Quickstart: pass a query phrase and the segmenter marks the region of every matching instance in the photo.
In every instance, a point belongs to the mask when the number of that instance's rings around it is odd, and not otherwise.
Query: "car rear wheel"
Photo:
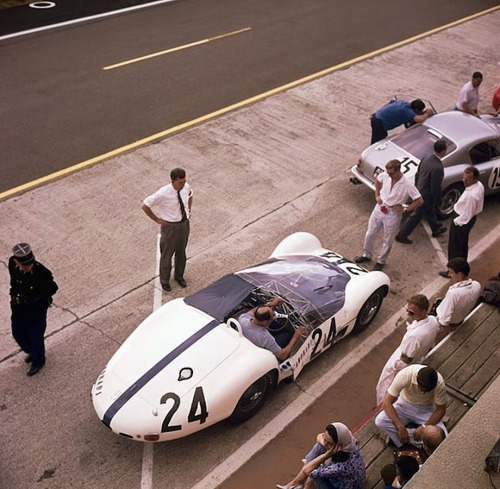
[[[247,388],[239,400],[232,414],[230,415],[229,420],[234,423],[240,423],[246,421],[259,411],[264,404],[271,390],[272,384],[272,379],[270,374],[266,374],[260,378]]]
[[[375,318],[381,306],[383,299],[385,295],[384,288],[380,287],[367,299],[361,308],[358,314],[356,322],[352,332],[356,334],[361,332],[365,330],[371,323]]]
[[[456,183],[448,187],[443,191],[442,204],[437,210],[439,219],[443,220],[451,217],[455,203],[457,202],[464,190],[464,185],[460,183]]]

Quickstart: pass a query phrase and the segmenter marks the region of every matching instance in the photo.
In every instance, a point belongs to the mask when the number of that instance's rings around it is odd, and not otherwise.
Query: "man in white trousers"
[[[422,446],[422,436],[426,426],[433,425],[439,426],[447,436],[448,431],[442,421],[446,411],[446,386],[442,376],[434,368],[416,363],[405,368],[398,373],[391,384],[386,394],[382,405],[383,409],[375,419],[376,426],[383,432],[387,434],[396,447],[400,448],[405,444],[411,443],[416,446]]]

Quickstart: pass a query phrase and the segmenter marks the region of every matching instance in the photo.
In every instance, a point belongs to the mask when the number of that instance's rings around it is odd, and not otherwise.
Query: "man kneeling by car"
[[[288,358],[295,344],[298,340],[306,331],[306,327],[300,327],[295,330],[292,337],[284,347],[281,347],[271,333],[267,329],[273,321],[275,317],[275,313],[272,307],[276,306],[283,302],[281,299],[275,298],[266,305],[257,307],[239,316],[238,320],[242,328],[243,335],[250,341],[257,346],[271,351],[279,361],[283,361]]]

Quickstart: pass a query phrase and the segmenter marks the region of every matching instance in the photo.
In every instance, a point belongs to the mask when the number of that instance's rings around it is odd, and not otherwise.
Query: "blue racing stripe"
[[[107,410],[102,421],[109,429],[112,419],[116,414],[132,397],[169,364],[188,348],[220,324],[218,320],[213,320],[186,340],[155,365],[119,396]]]

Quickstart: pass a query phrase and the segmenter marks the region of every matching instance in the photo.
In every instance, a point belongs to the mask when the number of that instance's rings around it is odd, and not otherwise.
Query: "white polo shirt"
[[[425,355],[427,354],[434,345],[436,336],[439,328],[439,324],[437,318],[433,316],[429,316],[421,321],[414,321],[407,326],[407,330],[403,338],[399,348],[401,354],[413,359],[413,363],[420,363]]]
[[[393,206],[405,204],[409,197],[413,200],[420,198],[421,194],[413,183],[403,175],[399,180],[392,185],[392,181],[390,177],[386,172],[382,172],[377,177],[378,181],[383,185],[379,193],[384,205],[392,207]]]
[[[458,324],[462,322],[467,315],[472,309],[478,298],[481,291],[481,287],[480,283],[469,278],[469,279],[459,282],[450,286],[444,298],[436,310],[438,320],[441,325]]]

